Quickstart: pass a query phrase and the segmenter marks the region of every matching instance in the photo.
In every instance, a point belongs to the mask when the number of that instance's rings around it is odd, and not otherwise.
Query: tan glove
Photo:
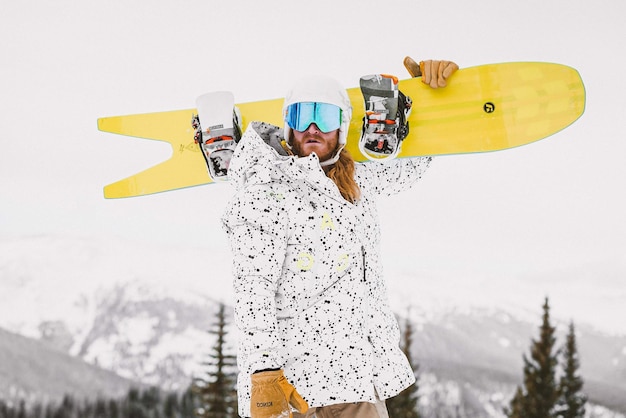
[[[430,60],[422,61],[418,64],[411,58],[407,56],[404,60],[404,64],[409,73],[413,77],[422,77],[422,82],[433,88],[444,87],[447,85],[447,81],[459,68],[457,64],[450,61]]]
[[[252,374],[251,379],[252,386],[251,393],[251,418],[290,418],[293,416],[291,412],[290,404],[303,414],[307,412],[309,406],[304,399],[300,396],[296,390],[287,380],[284,375],[283,370],[272,370],[259,372]]]

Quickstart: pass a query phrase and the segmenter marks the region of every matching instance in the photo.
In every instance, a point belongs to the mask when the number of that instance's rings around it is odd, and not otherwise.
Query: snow
[[[458,385],[454,382],[445,381],[443,382],[439,381],[435,375],[428,373],[422,373],[420,376],[420,405],[429,406],[433,403],[433,398],[438,394],[442,394],[443,392],[444,399],[438,399],[438,401],[446,405],[458,405],[460,398],[460,390]]]
[[[113,337],[109,339],[100,339],[91,344],[88,351],[83,358],[89,363],[97,365],[105,369],[114,370],[119,360],[119,355],[114,348],[117,342],[117,338]]]
[[[131,349],[130,354],[133,355],[141,354],[142,352],[147,351],[148,343],[156,336],[155,329],[156,325],[158,325],[158,319],[144,313],[136,317],[123,319],[118,325],[119,332],[126,337],[127,341],[130,345]]]
[[[519,320],[536,323],[540,317],[542,307],[545,297],[549,298],[552,317],[560,323],[568,324],[572,320],[577,324],[586,324],[612,335],[626,335],[626,323],[623,319],[625,313],[623,301],[625,296],[620,282],[611,285],[609,281],[603,283],[604,290],[598,293],[599,279],[582,279],[566,281],[557,280],[553,281],[538,277],[512,274],[508,276],[490,277],[488,272],[456,271],[444,267],[437,267],[437,271],[425,269],[413,269],[409,272],[400,265],[393,265],[393,257],[384,258],[385,262],[385,275],[387,279],[391,305],[396,312],[405,313],[410,307],[411,317],[417,323],[430,320],[439,313],[453,310],[458,313],[473,313],[478,309],[497,315],[504,325],[511,320],[510,314]]]
[[[201,362],[203,356],[211,346],[212,340],[206,332],[202,332],[188,327],[183,333],[166,333],[162,335],[158,345],[150,352],[152,361],[158,362],[166,358],[174,352],[180,355],[189,357],[193,360],[185,363],[185,373],[190,376],[195,375]]]
[[[626,416],[620,413],[611,411],[603,406],[591,404],[587,404],[585,418],[625,418]]]

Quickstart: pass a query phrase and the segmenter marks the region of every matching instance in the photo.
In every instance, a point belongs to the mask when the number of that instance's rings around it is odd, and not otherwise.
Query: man
[[[238,359],[239,374],[238,387],[240,415],[256,418],[292,416],[290,404],[306,417],[387,417],[384,399],[394,396],[414,382],[414,373],[399,346],[399,328],[388,301],[379,252],[380,232],[375,200],[381,194],[389,195],[407,189],[421,177],[432,159],[427,157],[399,159],[383,163],[356,164],[344,149],[352,111],[346,91],[334,80],[324,77],[310,77],[299,82],[286,96],[284,106],[285,122],[284,137],[292,155],[288,155],[282,148],[269,146],[281,135],[278,127],[252,122],[239,143],[229,167],[228,175],[237,192],[223,215],[223,223],[229,237],[233,254],[234,289],[236,298],[235,319],[240,332]],[[424,82],[434,87],[442,87],[458,66],[446,61],[421,62]],[[412,59],[407,66],[413,75],[420,73]]]

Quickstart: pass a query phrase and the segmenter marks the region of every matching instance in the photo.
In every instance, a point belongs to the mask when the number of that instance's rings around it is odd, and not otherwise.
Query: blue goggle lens
[[[301,132],[305,131],[314,122],[322,132],[327,133],[339,129],[342,119],[342,112],[340,107],[328,103],[310,102],[301,102],[289,105],[286,110],[285,115],[285,121],[290,128]]]

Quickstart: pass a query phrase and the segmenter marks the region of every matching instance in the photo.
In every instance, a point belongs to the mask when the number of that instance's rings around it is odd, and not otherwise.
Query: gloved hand
[[[456,63],[449,61],[430,60],[422,61],[418,64],[411,58],[407,56],[404,60],[404,64],[408,71],[412,77],[422,77],[422,82],[433,88],[444,87],[447,85],[447,81],[459,68]]]
[[[284,375],[283,370],[272,370],[259,372],[252,374],[251,379],[252,386],[251,391],[251,418],[290,418],[293,416],[291,412],[290,404],[303,414],[308,410],[308,405],[304,399],[300,396],[296,390],[287,380]]]

